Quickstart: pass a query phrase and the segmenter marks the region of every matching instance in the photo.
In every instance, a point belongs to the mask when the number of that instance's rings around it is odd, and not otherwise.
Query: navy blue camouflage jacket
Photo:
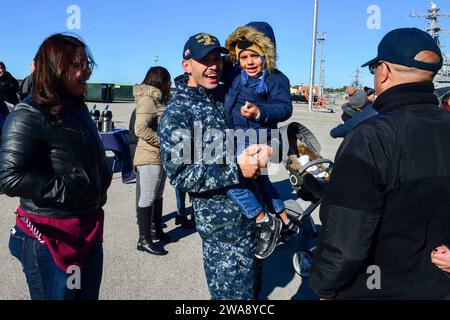
[[[228,129],[223,105],[224,93],[219,89],[212,92],[208,92],[202,88],[191,88],[187,86],[187,76],[176,82],[177,90],[167,107],[161,119],[158,132],[161,146],[161,157],[165,170],[172,185],[179,190],[191,193],[191,195],[200,194],[221,194],[226,195],[226,188],[239,183],[239,168],[233,159],[227,159],[225,137],[225,130]],[[235,155],[230,150],[229,155]]]

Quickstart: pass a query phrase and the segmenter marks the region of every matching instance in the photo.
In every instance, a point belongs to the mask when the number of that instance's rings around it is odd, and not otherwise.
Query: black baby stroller
[[[300,230],[300,249],[293,256],[293,264],[295,272],[304,278],[309,275],[309,271],[312,261],[312,257],[315,247],[311,247],[311,242],[317,237],[319,232],[311,215],[320,204],[328,179],[323,179],[315,177],[318,167],[323,175],[328,177],[331,173],[333,162],[320,156],[321,149],[320,144],[311,131],[299,123],[293,122],[279,130],[283,140],[283,145],[287,145],[290,147],[283,150],[283,164],[286,168],[289,175],[289,180],[294,190],[299,198],[310,203],[304,210],[297,200],[287,200],[285,203],[287,213],[291,221],[297,224]],[[316,157],[303,157],[298,166],[293,165],[292,160],[301,156],[299,149],[311,151]]]

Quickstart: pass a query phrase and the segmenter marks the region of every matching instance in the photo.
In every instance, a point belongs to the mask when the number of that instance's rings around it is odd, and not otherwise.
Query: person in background
[[[3,127],[4,120],[2,115],[0,115],[0,144],[1,142],[1,134]]]
[[[19,88],[19,92],[20,100],[22,101],[31,93],[32,89],[32,75],[35,69],[35,65],[34,58],[31,64],[30,63],[29,69],[30,75],[25,78],[22,81]]]
[[[3,123],[8,115],[9,114],[9,110],[6,104],[0,96],[0,125],[3,125]],[[1,129],[0,132],[1,134]]]
[[[367,99],[366,104],[361,108],[362,110],[353,114],[353,116],[343,123],[340,124],[334,128],[330,132],[330,136],[334,138],[343,138],[351,131],[357,126],[364,121],[378,114],[378,113],[373,107],[373,102],[376,96],[374,89],[366,87],[364,89],[365,93],[366,91]],[[353,101],[353,97],[349,99]],[[364,99],[360,100],[363,101]]]
[[[9,247],[11,254],[21,262],[32,299],[59,300],[96,300],[99,296],[103,266],[103,238],[104,212],[102,208],[107,200],[107,192],[113,176],[107,163],[103,145],[84,101],[86,83],[90,77],[95,64],[87,45],[76,37],[63,34],[56,34],[47,38],[40,46],[36,55],[32,94],[19,104],[7,118],[3,130],[3,139],[0,149],[0,191],[11,197],[20,197],[20,204],[16,211],[16,225],[11,229]],[[81,273],[80,286],[73,288],[67,285],[76,268]]]
[[[366,86],[365,85],[364,90],[366,93],[368,101],[373,104],[377,96],[376,95],[375,89]]]
[[[134,86],[133,91],[137,107],[134,131],[138,140],[133,163],[137,170],[136,187],[138,225],[139,229],[139,239],[137,245],[137,250],[156,255],[164,255],[168,253],[163,247],[161,242],[168,243],[177,241],[163,232],[162,222],[163,198],[166,176],[160,157],[160,144],[157,130],[160,119],[170,94],[171,78],[167,69],[158,66],[149,69],[142,84]]]
[[[4,101],[9,103],[15,105],[20,102],[17,96],[19,86],[18,81],[7,71],[4,63],[0,61],[0,96]]]
[[[132,162],[133,164],[134,158],[134,157],[138,141],[138,139],[135,133],[136,110],[137,109],[134,109],[130,117],[129,126],[129,141],[128,139],[129,144],[130,154]]]
[[[186,204],[185,206],[186,196],[186,192],[181,191],[177,189],[176,190],[177,212],[175,220],[175,225],[181,225],[181,227],[187,229],[191,229],[195,228],[195,217],[194,213],[192,213],[191,220],[188,219],[188,214],[186,210]]]
[[[349,87],[347,91],[349,95],[348,97],[348,101],[342,105],[343,114],[342,112],[341,120],[345,122],[363,109],[366,105],[368,101],[367,95],[364,90],[352,88],[354,87]]]
[[[450,93],[447,93],[442,99],[442,106],[444,110],[449,111],[450,111]]]

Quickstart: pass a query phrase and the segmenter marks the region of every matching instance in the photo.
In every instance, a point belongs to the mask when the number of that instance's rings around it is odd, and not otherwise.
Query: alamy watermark
[[[81,270],[79,266],[75,265],[72,265],[67,268],[66,273],[71,275],[67,278],[66,284],[68,289],[71,290],[80,290],[81,288]]]
[[[375,265],[372,265],[367,268],[367,272],[366,273],[370,275],[366,281],[366,285],[369,290],[380,290],[381,288],[381,270],[379,266]]]
[[[371,30],[376,29],[381,29],[381,10],[379,6],[377,5],[370,5],[367,9],[367,14],[371,15],[368,18],[366,22],[367,28]]]
[[[171,146],[171,157],[170,162],[178,165],[189,164],[231,164],[236,163],[238,156],[242,154],[247,147],[253,145],[267,145],[272,148],[271,153],[267,158],[271,158],[272,163],[279,163],[284,158],[279,155],[287,155],[289,146],[288,138],[286,133],[283,134],[279,129],[262,129],[258,130],[254,129],[249,129],[245,130],[240,129],[234,130],[233,129],[221,130],[212,128],[204,129],[202,122],[194,122],[194,130],[178,129],[173,131],[171,135],[171,141],[174,146]],[[256,163],[267,155],[261,153],[246,158],[247,163]]]
[[[66,12],[69,16],[66,21],[66,25],[69,30],[80,30],[81,28],[81,8],[77,5],[70,5],[69,7],[68,5]]]

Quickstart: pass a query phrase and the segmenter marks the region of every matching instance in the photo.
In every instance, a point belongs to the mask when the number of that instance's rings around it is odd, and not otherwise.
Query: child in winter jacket
[[[272,141],[271,129],[277,129],[277,124],[288,119],[292,114],[292,104],[289,81],[283,73],[276,69],[276,44],[274,34],[270,25],[264,22],[253,22],[238,28],[227,38],[226,45],[232,60],[240,70],[240,74],[235,78],[228,92],[225,102],[225,110],[228,124],[236,131],[240,129],[247,133],[253,129],[261,145]],[[255,218],[259,229],[259,238],[256,250],[256,256],[261,259],[268,257],[275,248],[282,228],[288,234],[298,233],[298,227],[289,221],[285,211],[284,203],[266,175],[262,175],[255,180],[244,180],[238,185],[229,189],[228,194],[238,205],[247,218]],[[264,205],[271,211],[279,215],[282,221],[265,212]],[[260,203],[257,197],[258,192],[262,197],[265,204]],[[247,147],[250,142],[246,141],[241,146]],[[261,142],[263,134],[268,138]]]

